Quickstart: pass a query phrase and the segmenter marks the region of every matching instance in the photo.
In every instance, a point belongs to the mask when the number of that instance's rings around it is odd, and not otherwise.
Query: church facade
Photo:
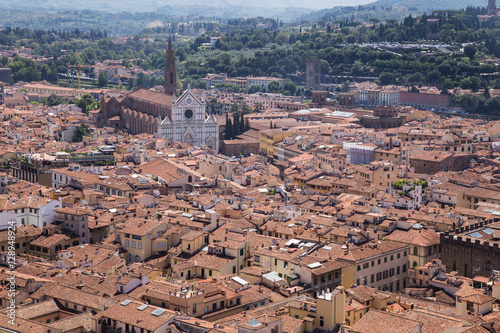
[[[128,131],[133,134],[147,133],[156,135],[170,140],[187,143],[197,147],[206,147],[219,151],[219,126],[217,117],[207,115],[205,102],[197,98],[189,88],[178,99],[176,95],[176,71],[173,46],[169,38],[164,74],[165,76],[164,93],[152,91],[141,87],[128,94],[116,93],[105,94],[101,101],[101,109],[96,118],[98,126],[107,126]]]
[[[206,103],[198,99],[189,88],[172,104],[172,109],[171,116],[163,119],[159,125],[158,132],[159,135],[169,140],[187,143],[193,146],[210,148],[218,151],[219,147],[219,126],[218,119],[212,115],[207,115],[206,110]]]

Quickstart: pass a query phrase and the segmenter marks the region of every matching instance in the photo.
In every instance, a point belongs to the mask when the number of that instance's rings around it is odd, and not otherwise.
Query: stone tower
[[[496,15],[496,0],[489,0],[488,5],[487,11],[487,15]]]
[[[320,90],[321,88],[321,60],[319,59],[307,59],[306,62],[306,88],[310,88],[313,90]]]
[[[164,75],[165,82],[164,83],[165,93],[171,95],[176,93],[176,71],[175,64],[174,51],[172,45],[171,38],[169,37],[167,53],[165,70]]]

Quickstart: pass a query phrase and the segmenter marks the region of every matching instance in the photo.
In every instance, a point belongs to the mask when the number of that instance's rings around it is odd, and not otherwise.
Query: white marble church
[[[198,100],[189,87],[176,101],[172,103],[171,116],[161,120],[158,127],[158,133],[160,136],[173,141],[188,143],[196,147],[207,147],[217,151],[219,150],[219,125],[217,117],[206,114],[206,102]]]

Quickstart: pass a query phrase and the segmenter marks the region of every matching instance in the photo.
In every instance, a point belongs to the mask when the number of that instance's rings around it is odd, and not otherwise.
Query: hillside
[[[346,6],[342,7],[338,6],[331,8],[312,12],[301,16],[302,20],[322,20],[327,22],[331,21],[349,19],[359,19],[367,21],[372,18],[376,18],[384,21],[390,19],[401,20],[410,14],[415,15],[421,14],[425,12],[429,13],[435,10],[449,9],[453,10],[465,8],[469,6],[487,6],[487,0],[474,1],[472,0],[444,0],[440,1],[430,0],[380,0],[361,6]]]

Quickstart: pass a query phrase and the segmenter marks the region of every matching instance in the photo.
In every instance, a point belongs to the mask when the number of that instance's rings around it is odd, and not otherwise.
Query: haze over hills
[[[27,9],[66,10],[81,9],[112,11],[150,12],[166,6],[173,7],[181,6],[185,7],[196,6],[201,6],[228,9],[232,7],[267,8],[282,8],[291,7],[306,8],[312,10],[331,8],[342,6],[353,6],[371,4],[378,6],[394,6],[415,7],[421,10],[449,8],[454,9],[463,8],[469,6],[486,6],[487,0],[476,1],[470,0],[445,0],[441,1],[427,0],[379,0],[375,2],[372,0],[319,0],[310,1],[306,0],[276,0],[272,1],[262,0],[254,0],[250,1],[240,0],[165,0],[145,0],[138,2],[134,0],[77,0],[73,1],[59,0],[0,0],[0,8],[5,9]]]

